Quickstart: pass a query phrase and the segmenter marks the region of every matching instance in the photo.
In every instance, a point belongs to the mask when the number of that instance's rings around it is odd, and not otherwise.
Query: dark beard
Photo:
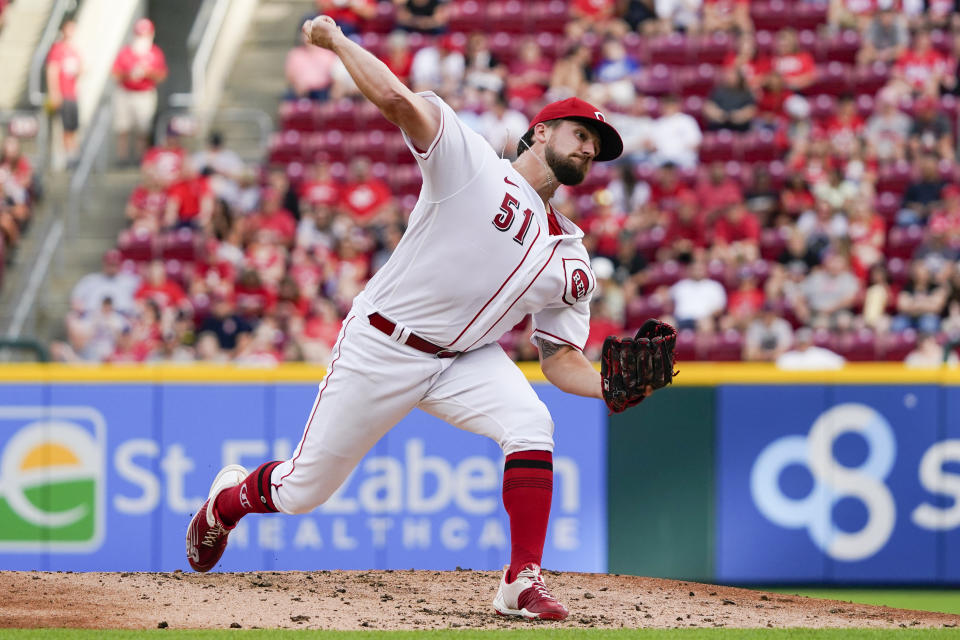
[[[585,179],[588,168],[588,164],[578,164],[573,160],[568,157],[564,157],[557,154],[549,145],[545,149],[545,159],[548,166],[552,171],[560,184],[571,186],[578,185]]]

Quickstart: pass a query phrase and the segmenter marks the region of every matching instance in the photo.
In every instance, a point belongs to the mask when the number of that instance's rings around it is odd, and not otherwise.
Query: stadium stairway
[[[261,0],[226,81],[219,105],[220,110],[235,108],[251,108],[261,110],[275,119],[280,99],[285,91],[284,63],[288,51],[299,43],[299,30],[303,18],[315,11],[315,3],[309,0]],[[247,123],[238,123],[223,119],[215,119],[214,126],[224,132],[227,145],[246,158],[256,157],[258,141],[255,130]]]
[[[5,14],[5,27],[0,33],[0,58],[3,62],[0,72],[0,109],[11,109],[18,106],[27,85],[29,68],[33,53],[50,16],[54,0],[29,0],[24,2],[15,2],[8,7]]]
[[[69,309],[70,290],[84,274],[100,270],[103,253],[116,245],[118,231],[124,227],[124,207],[130,193],[139,180],[139,172],[135,169],[110,169],[92,177],[80,201],[79,213],[73,223],[67,225],[44,282],[38,293],[34,309],[20,336],[35,338],[46,344],[51,340],[65,338],[64,318]],[[70,174],[50,174],[45,185],[45,197],[34,221],[36,227],[25,237],[23,246],[19,248],[0,294],[0,330],[6,332],[32,272],[50,227],[66,209]]]

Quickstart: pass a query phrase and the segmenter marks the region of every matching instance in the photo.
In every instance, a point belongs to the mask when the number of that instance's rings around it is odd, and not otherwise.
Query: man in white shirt
[[[722,284],[707,277],[707,264],[702,260],[697,260],[690,265],[688,277],[676,282],[670,289],[670,295],[674,303],[674,313],[678,328],[697,328],[708,331],[713,331],[713,320],[725,310],[727,298],[726,292]]]
[[[703,137],[697,121],[690,115],[682,112],[678,96],[667,96],[661,100],[662,115],[654,121],[650,131],[650,137],[655,150],[652,161],[658,166],[671,163],[684,168],[696,168],[698,161],[698,151]]]
[[[122,256],[118,250],[112,249],[104,254],[102,271],[87,274],[78,281],[71,293],[71,308],[84,313],[92,313],[100,310],[104,300],[109,298],[112,302],[112,310],[128,316],[135,312],[134,296],[140,284],[140,278],[135,274],[121,271]]]
[[[589,303],[597,284],[582,239],[584,233],[549,204],[559,186],[582,183],[593,162],[616,159],[623,149],[619,135],[597,108],[575,97],[546,105],[522,137],[517,161],[502,160],[484,139],[461,122],[452,108],[432,92],[414,94],[370,53],[344,35],[329,16],[319,16],[303,26],[313,44],[334,51],[362,94],[400,129],[423,174],[423,186],[407,230],[390,257],[356,299],[340,331],[333,357],[294,455],[288,460],[266,462],[251,473],[236,465],[225,466],[214,481],[208,499],[187,528],[187,555],[193,569],[206,572],[216,565],[238,520],[251,513],[306,513],[327,501],[369,449],[415,406],[458,427],[496,440],[505,454],[503,501],[510,520],[511,557],[493,604],[499,614],[561,621],[569,612],[545,587],[540,568],[552,493],[553,422],[548,410],[496,341],[529,314],[545,377],[564,392],[602,399],[601,376],[582,352],[589,333]]]
[[[776,367],[785,370],[832,370],[841,369],[845,363],[845,359],[841,356],[828,349],[814,345],[812,329],[802,328],[795,332],[795,348],[779,356],[776,361]]]

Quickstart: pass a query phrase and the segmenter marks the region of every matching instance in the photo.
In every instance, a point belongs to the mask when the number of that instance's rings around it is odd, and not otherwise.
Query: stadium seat
[[[877,194],[875,201],[875,207],[876,213],[882,217],[889,224],[893,222],[897,213],[901,208],[901,199],[895,194],[888,191]]]
[[[640,95],[661,97],[676,92],[676,77],[672,70],[667,66],[662,64],[658,64],[643,70],[636,75],[635,86],[637,91]]]
[[[644,292],[648,294],[663,286],[671,286],[684,277],[684,268],[676,260],[667,260],[662,262],[655,262],[648,267],[646,272],[647,278],[644,284]]]
[[[694,61],[699,64],[720,65],[725,62],[729,54],[734,51],[735,43],[732,37],[725,32],[718,32],[689,39],[693,54]]]
[[[768,58],[772,55],[774,46],[774,35],[771,31],[763,30],[758,30],[755,37],[756,54],[758,58]]]
[[[903,361],[910,352],[916,347],[917,341],[917,332],[911,328],[904,331],[892,333],[886,336],[882,342],[880,350],[880,354],[883,360],[890,361]]]
[[[675,348],[675,359],[680,362],[687,361],[699,360],[697,352],[697,337],[696,332],[690,329],[683,329],[678,332],[678,336]]]
[[[529,20],[528,24],[535,25],[537,30],[556,34],[563,34],[569,19],[569,14],[568,3],[563,0],[551,0],[547,2],[538,3],[529,9]]]
[[[194,262],[199,258],[200,250],[201,236],[188,228],[181,228],[160,235],[159,240],[161,258],[167,261]]]
[[[836,114],[837,99],[834,95],[824,94],[814,96],[810,98],[811,111],[811,116],[813,120],[819,123],[824,123]]]
[[[366,21],[365,25],[365,29],[370,32],[381,34],[389,34],[394,28],[396,23],[395,8],[395,4],[388,2],[378,2],[376,13],[374,17]]]
[[[164,266],[167,278],[184,289],[188,288],[188,277],[185,271],[184,263],[177,260],[164,260]]]
[[[487,13],[487,19],[491,29],[495,31],[501,31],[516,34],[530,34],[530,29],[526,19],[526,12],[522,4],[517,0],[509,0],[505,2],[492,2],[488,4]]]
[[[636,297],[627,304],[625,312],[625,325],[630,333],[634,333],[647,319],[660,317],[667,311],[659,296],[645,296],[641,295]]]
[[[451,13],[448,24],[450,31],[468,33],[477,31],[482,32],[486,32],[488,28],[484,7],[476,0],[466,0],[462,2],[456,2],[451,4]]]
[[[850,78],[850,83],[855,94],[864,94],[875,95],[887,84],[890,72],[888,66],[881,62],[876,62],[871,65],[863,67],[855,67]]]
[[[317,127],[314,105],[311,100],[305,98],[297,100],[281,102],[279,113],[282,130],[295,130],[303,132],[313,132]]]
[[[788,231],[781,228],[766,228],[761,230],[760,247],[761,256],[764,260],[775,261],[779,257],[786,247]]]
[[[890,165],[882,167],[878,173],[877,181],[875,188],[877,193],[889,192],[901,197],[906,190],[912,178],[912,172],[910,164],[905,161],[899,161]]]
[[[907,261],[899,257],[891,257],[887,260],[886,267],[890,283],[892,287],[900,288],[905,284],[909,277],[909,271]]]
[[[866,121],[873,113],[875,108],[875,100],[873,95],[869,94],[861,94],[856,97],[857,114]]]
[[[649,63],[648,52],[648,40],[632,30],[624,35],[621,42],[624,46],[627,54],[637,60],[645,63]]]
[[[736,330],[730,329],[714,335],[706,345],[705,359],[709,361],[740,361],[742,358],[743,342],[743,336]]]
[[[302,151],[301,147],[303,139],[300,132],[295,130],[289,130],[276,133],[271,135],[269,146],[269,162],[272,164],[280,164],[284,165],[290,162],[302,159]]]
[[[756,30],[761,30],[778,31],[791,25],[791,20],[792,16],[787,3],[782,0],[772,0],[766,2],[762,1],[750,2],[750,14]]]
[[[122,260],[130,260],[139,263],[144,263],[153,260],[157,255],[155,239],[151,233],[143,229],[128,229],[120,232],[117,247],[121,254]]]
[[[635,240],[635,248],[649,263],[655,259],[657,250],[662,246],[666,235],[665,228],[658,226],[648,230],[637,233]]]
[[[752,163],[766,163],[775,160],[779,155],[779,151],[775,143],[774,136],[771,132],[764,130],[759,131],[739,136],[737,143],[739,150],[738,156],[745,162]]]
[[[700,162],[706,164],[718,161],[726,162],[734,159],[734,135],[729,131],[723,130],[718,132],[705,134],[700,149]]]
[[[828,36],[820,40],[821,44],[818,49],[823,60],[829,62],[834,61],[848,64],[852,64],[856,62],[857,56],[861,43],[859,34],[854,30],[845,30],[832,36]]]
[[[661,64],[669,66],[684,66],[691,62],[691,49],[684,35],[679,33],[670,33],[672,34],[655,38],[649,45],[648,54],[651,64]]]
[[[704,98],[698,95],[691,95],[684,98],[682,104],[682,111],[694,118],[703,130],[706,126],[706,122],[703,114]]]
[[[890,229],[887,240],[886,249],[886,256],[900,258],[904,260],[909,260],[913,255],[917,248],[922,242],[924,238],[924,226],[914,224],[907,227],[899,227],[895,226]]]
[[[828,347],[829,348],[849,361],[870,361],[876,359],[878,348],[874,332],[868,329],[835,334],[832,335]]]
[[[839,62],[830,62],[825,65],[818,65],[815,81],[802,92],[806,95],[828,94],[836,96],[849,92],[850,88],[850,76],[851,72],[849,67]]]
[[[827,3],[801,2],[792,2],[790,25],[799,30],[809,30],[816,31],[819,27],[827,22]]]
[[[696,96],[705,97],[711,92],[716,83],[716,71],[714,66],[707,64],[701,64],[694,67],[690,67],[679,69],[677,73],[679,89],[682,96]]]

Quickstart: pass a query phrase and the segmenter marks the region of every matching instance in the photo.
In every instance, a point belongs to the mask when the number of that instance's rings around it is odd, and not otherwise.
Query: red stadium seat
[[[707,164],[718,161],[726,162],[734,159],[734,135],[729,131],[724,130],[718,132],[705,134],[700,148],[699,155],[701,163]]]
[[[657,250],[661,247],[666,236],[666,232],[663,227],[657,226],[647,231],[639,232],[636,237],[635,242],[636,251],[640,253],[649,263],[655,259]]]
[[[659,97],[674,93],[676,89],[676,79],[675,75],[667,65],[658,64],[643,70],[638,74],[636,82],[636,88],[639,94],[646,96],[655,96]]]
[[[536,25],[536,30],[543,32],[547,32],[557,34],[563,34],[569,19],[569,14],[568,3],[563,0],[551,0],[548,2],[543,2],[536,4],[528,10],[529,14],[528,25]]]
[[[888,224],[893,222],[897,213],[901,208],[901,199],[895,194],[888,191],[879,194],[875,200],[875,209],[878,215],[884,218]]]
[[[486,13],[481,3],[476,0],[466,0],[462,2],[451,3],[451,13],[448,25],[450,30],[454,32],[486,32],[488,28],[486,17]]]
[[[312,101],[304,98],[299,100],[282,102],[280,106],[279,113],[282,130],[295,130],[303,132],[311,132],[317,130],[317,124],[315,114],[315,107]]]
[[[530,30],[526,20],[526,12],[522,4],[517,0],[508,0],[507,2],[497,3],[488,3],[487,18],[491,29],[495,31],[502,31],[515,34],[529,34]]]
[[[762,130],[741,136],[738,141],[739,153],[741,159],[746,162],[751,163],[765,163],[770,162],[779,157],[779,151],[776,145],[773,133],[765,130]]]
[[[887,260],[886,267],[891,285],[900,288],[906,283],[909,278],[909,271],[907,261],[898,257],[892,257]]]
[[[678,336],[675,348],[675,359],[679,362],[698,360],[697,347],[697,333],[690,329],[683,329],[678,332]]]
[[[272,134],[269,145],[269,162],[273,164],[286,164],[293,161],[302,159],[302,147],[303,138],[299,131],[291,130]]]
[[[890,257],[897,257],[908,261],[914,254],[917,248],[922,242],[924,238],[924,228],[920,225],[911,225],[907,227],[899,227],[895,226],[891,228],[888,234],[886,249],[886,254]]]
[[[682,111],[688,114],[696,120],[701,129],[705,129],[706,123],[703,113],[704,100],[701,96],[695,95],[684,97],[682,104]]]
[[[388,2],[378,2],[375,16],[365,23],[365,30],[381,34],[388,34],[393,30],[396,22],[395,9],[395,4]]]
[[[689,39],[692,46],[694,61],[700,64],[720,65],[725,62],[729,54],[733,52],[736,44],[730,35],[724,32],[717,32],[711,34]]]
[[[787,3],[782,0],[770,0],[770,2],[759,1],[750,3],[750,14],[756,30],[763,30],[776,31],[791,26],[791,20],[792,16]]]
[[[903,361],[910,352],[917,347],[917,332],[911,328],[904,331],[890,334],[882,341],[880,353],[883,360],[892,361]]]
[[[705,355],[705,359],[709,361],[740,361],[742,358],[743,340],[742,336],[738,331],[731,329],[713,336],[712,340],[708,343]]]
[[[650,64],[661,64],[671,66],[685,66],[691,62],[691,49],[684,35],[677,32],[656,38],[650,43],[648,52]]]
[[[891,192],[898,196],[902,196],[906,190],[912,178],[912,172],[910,164],[905,161],[899,161],[880,169],[875,187],[877,193]]]
[[[876,359],[878,354],[878,347],[875,335],[870,329],[862,329],[862,330],[840,333],[832,335],[828,347],[829,348],[849,361],[871,361]]]
[[[125,230],[120,232],[117,247],[121,254],[123,260],[130,260],[139,263],[149,262],[157,257],[156,243],[154,238],[150,232],[142,229],[135,230]]]
[[[850,78],[851,72],[849,68],[842,63],[836,62],[829,62],[825,66],[821,65],[817,67],[816,79],[803,93],[807,95],[826,94],[837,96],[849,92],[851,87]]]
[[[852,64],[856,62],[857,54],[861,45],[860,37],[857,31],[851,30],[844,30],[838,34],[828,37],[821,41],[823,44],[822,51],[824,60]]]
[[[630,31],[621,39],[628,55],[639,61],[649,62],[648,53],[648,40],[634,31]]]
[[[625,312],[626,316],[625,323],[629,333],[634,334],[647,319],[660,317],[667,311],[659,296],[637,296],[627,304]]]
[[[873,95],[869,94],[861,94],[856,97],[856,106],[858,115],[865,120],[871,116],[875,108],[875,100]]]
[[[791,26],[798,30],[817,30],[819,27],[827,22],[827,3],[793,2],[791,12]]]
[[[781,228],[766,228],[761,230],[760,247],[761,256],[764,260],[775,261],[783,252],[786,247],[788,231]]]
[[[837,99],[834,95],[824,94],[814,96],[810,99],[811,111],[811,117],[815,122],[823,123],[833,117],[836,113]]]
[[[663,262],[655,262],[648,267],[646,272],[647,278],[644,284],[644,291],[648,294],[663,286],[671,286],[684,277],[684,269],[676,260],[668,260]]]
[[[714,66],[707,64],[701,64],[694,67],[683,68],[678,70],[678,81],[680,92],[683,96],[696,96],[705,97],[711,92],[716,83],[716,70]]]
[[[871,65],[864,67],[856,67],[851,75],[850,80],[854,93],[875,95],[887,84],[890,73],[889,67],[881,62],[876,62]]]
[[[182,228],[162,234],[159,239],[161,258],[168,261],[172,260],[184,262],[195,262],[199,257],[201,246],[201,235],[188,228]]]
[[[756,49],[758,58],[768,58],[773,54],[774,44],[774,35],[771,31],[761,30],[756,33],[755,40]]]

